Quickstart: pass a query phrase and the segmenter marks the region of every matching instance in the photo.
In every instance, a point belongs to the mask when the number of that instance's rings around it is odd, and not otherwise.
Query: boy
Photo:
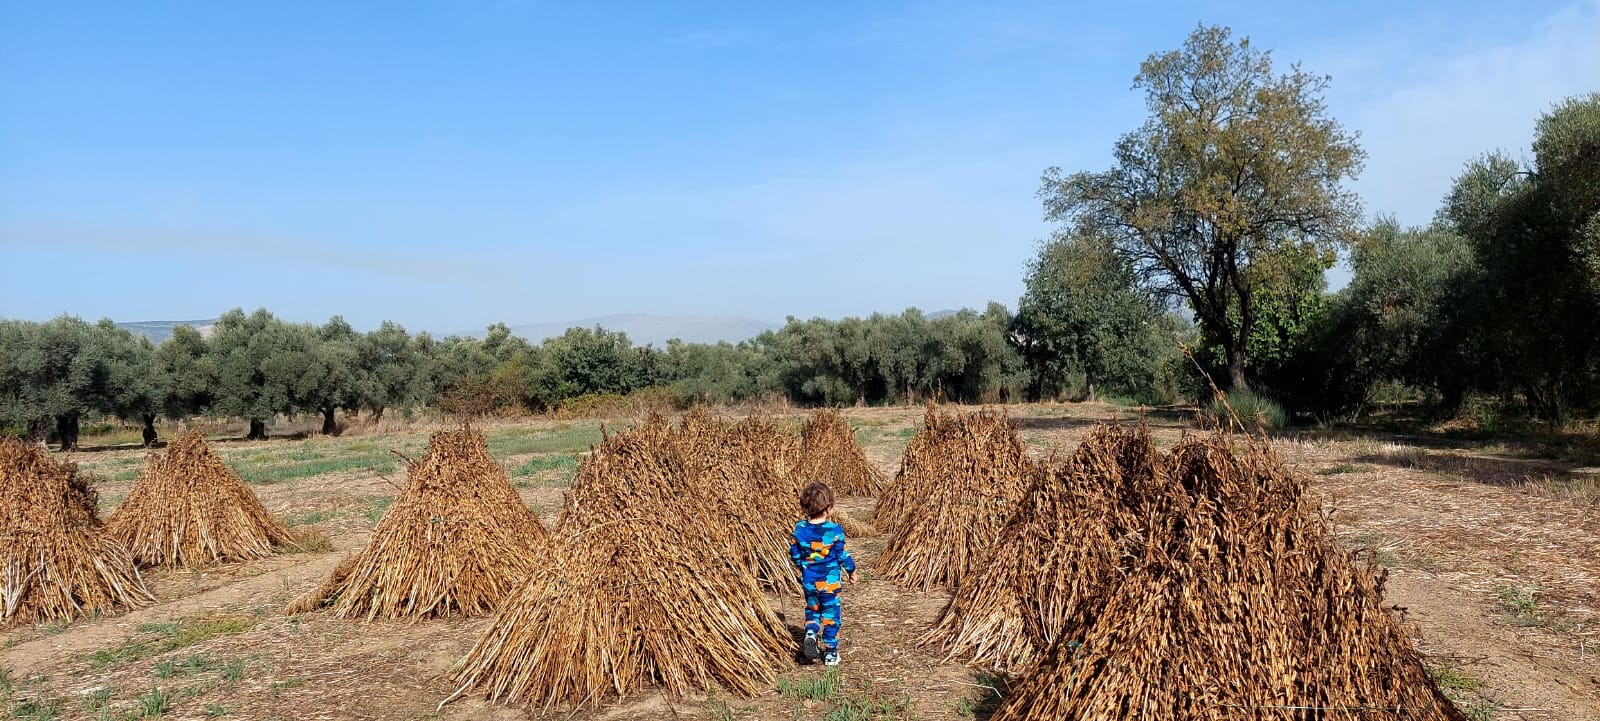
[[[841,569],[849,583],[855,584],[855,560],[845,548],[845,537],[842,527],[828,520],[834,508],[834,496],[828,485],[813,481],[802,490],[799,500],[806,519],[796,523],[790,552],[792,561],[801,571],[801,579],[806,601],[805,653],[807,660],[816,661],[820,654],[826,666],[837,666],[839,662],[837,634],[841,618],[841,608],[838,593],[841,588]]]

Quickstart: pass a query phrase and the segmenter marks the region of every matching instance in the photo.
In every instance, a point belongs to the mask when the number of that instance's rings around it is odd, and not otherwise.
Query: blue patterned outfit
[[[835,522],[814,523],[803,519],[796,524],[790,551],[793,563],[801,569],[806,603],[806,631],[818,634],[821,647],[830,650],[838,649],[837,633],[841,620],[841,609],[838,593],[842,586],[841,571],[851,573],[856,569],[855,561],[846,548],[844,530]]]

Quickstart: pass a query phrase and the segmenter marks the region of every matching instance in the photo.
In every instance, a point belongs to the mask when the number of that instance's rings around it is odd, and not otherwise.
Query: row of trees
[[[469,416],[511,410],[549,411],[569,399],[596,394],[626,394],[653,387],[682,402],[730,402],[781,395],[803,404],[909,403],[933,397],[972,402],[1006,401],[1022,389],[1039,386],[1014,343],[1016,320],[1004,306],[992,304],[983,312],[964,310],[929,318],[917,310],[832,321],[792,319],[782,328],[738,344],[667,343],[667,348],[635,347],[623,333],[581,327],[534,345],[499,323],[481,338],[451,337],[439,339],[386,322],[370,332],[358,332],[338,316],[321,325],[285,322],[263,309],[248,314],[238,308],[224,314],[207,333],[181,325],[159,346],[106,320],[93,325],[69,316],[42,323],[0,320],[0,424],[36,438],[54,437],[67,447],[76,446],[81,418],[104,415],[143,423],[147,441],[154,438],[154,420],[207,414],[248,419],[252,438],[264,437],[268,420],[281,416],[320,415],[324,432],[336,431],[338,411],[378,417],[391,410],[432,406]]]

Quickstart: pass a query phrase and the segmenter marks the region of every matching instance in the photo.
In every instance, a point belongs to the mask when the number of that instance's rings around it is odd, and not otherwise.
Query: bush
[[[1226,403],[1249,431],[1265,432],[1287,427],[1289,419],[1282,406],[1274,400],[1264,395],[1248,391],[1240,391],[1227,394]],[[1231,416],[1222,399],[1214,399],[1211,405],[1211,413],[1225,424]]]

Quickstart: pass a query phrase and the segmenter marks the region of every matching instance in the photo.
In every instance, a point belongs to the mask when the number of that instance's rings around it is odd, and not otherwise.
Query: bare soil
[[[868,572],[844,596],[842,687],[828,700],[797,699],[793,686],[822,677],[822,667],[796,664],[782,672],[782,685],[748,700],[721,692],[686,699],[647,693],[579,710],[510,708],[469,697],[438,710],[437,704],[454,690],[449,673],[488,622],[474,619],[402,623],[367,623],[281,613],[287,602],[318,584],[343,555],[360,548],[404,474],[378,460],[389,447],[413,456],[426,441],[426,425],[342,437],[217,444],[225,460],[243,473],[274,471],[273,480],[253,486],[271,511],[331,538],[332,552],[287,554],[263,561],[212,569],[157,571],[147,577],[160,602],[151,607],[103,618],[11,629],[0,635],[9,718],[132,719],[155,688],[171,696],[164,718],[311,719],[705,719],[820,718],[844,704],[873,702],[877,718],[982,719],[992,709],[998,681],[916,644],[948,599],[947,593],[909,593],[869,572],[885,538],[851,539]],[[1406,623],[1440,680],[1475,719],[1600,720],[1600,506],[1585,488],[1590,469],[1535,456],[1512,443],[1489,446],[1425,439],[1307,432],[1284,434],[1275,443],[1285,462],[1307,474],[1350,549],[1373,553],[1388,572],[1387,601],[1404,608]],[[485,431],[531,508],[553,523],[575,462],[600,422],[526,421],[492,423]],[[1136,410],[1098,404],[1011,406],[1010,410],[1036,453],[1073,445],[1097,421],[1136,418]],[[892,475],[921,408],[850,410],[870,458]],[[103,479],[96,484],[107,510],[126,493],[143,452],[131,449],[73,454],[73,459]],[[143,658],[125,651],[172,628],[221,617],[250,619],[248,627]],[[1181,412],[1146,415],[1162,446],[1193,428]],[[800,600],[774,597],[771,602],[792,626],[800,625]],[[374,459],[368,467],[312,467],[362,452]],[[862,519],[871,511],[872,499],[846,499],[841,509]]]

